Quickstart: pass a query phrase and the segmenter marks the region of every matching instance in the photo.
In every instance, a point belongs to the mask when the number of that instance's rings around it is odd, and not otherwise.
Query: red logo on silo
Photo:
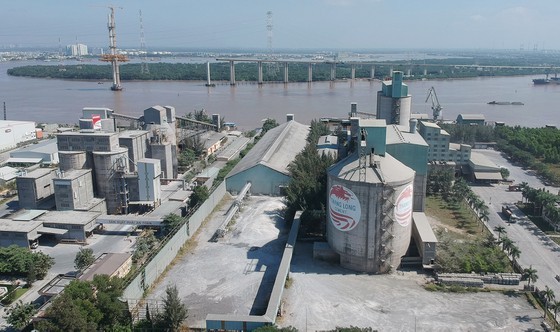
[[[349,189],[339,185],[335,185],[331,187],[329,195],[329,216],[335,228],[341,231],[349,231],[356,227],[359,222],[361,215],[361,209],[359,201],[355,194]]]
[[[408,185],[399,195],[396,202],[394,211],[394,215],[397,222],[402,226],[408,226],[410,222],[412,214],[413,206],[413,185]]]

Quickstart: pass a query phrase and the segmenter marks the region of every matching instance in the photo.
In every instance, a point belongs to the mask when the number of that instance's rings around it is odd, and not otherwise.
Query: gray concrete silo
[[[94,167],[95,173],[95,179],[97,187],[97,194],[99,197],[106,198],[107,210],[109,214],[117,214],[122,213],[127,204],[127,193],[124,175],[129,171],[128,154],[128,148],[121,147],[112,151],[106,152],[93,152]]]
[[[61,171],[78,170],[82,169],[91,168],[91,166],[88,160],[87,155],[85,151],[59,151],[59,167]]]
[[[339,254],[341,266],[352,270],[370,273],[386,273],[398,267],[409,246],[411,235],[414,171],[390,155],[367,155],[355,153],[330,168],[328,172],[327,199],[327,240],[333,250]]]

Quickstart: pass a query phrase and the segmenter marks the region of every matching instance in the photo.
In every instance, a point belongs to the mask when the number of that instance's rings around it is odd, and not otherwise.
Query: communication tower
[[[115,16],[114,11],[115,7],[109,6],[111,12],[108,18],[108,25],[110,44],[110,50],[109,54],[105,54],[101,55],[100,61],[110,62],[112,66],[113,83],[110,90],[117,91],[123,90],[120,81],[119,62],[125,62],[129,59],[124,55],[117,53],[116,39],[115,22]]]
[[[143,11],[139,10],[140,28],[140,53],[143,54],[142,58],[141,69],[141,73],[144,74],[149,74],[149,70],[147,62],[147,52],[145,42],[144,29],[143,25],[142,12]]]

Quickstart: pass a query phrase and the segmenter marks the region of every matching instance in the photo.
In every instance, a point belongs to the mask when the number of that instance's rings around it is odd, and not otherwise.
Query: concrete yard
[[[147,298],[160,301],[165,295],[165,288],[169,285],[177,285],[180,296],[189,309],[189,317],[186,322],[187,326],[201,328],[205,327],[205,318],[208,313],[223,314],[259,315],[264,313],[285,244],[288,231],[279,213],[284,206],[280,197],[254,196],[245,200],[242,209],[224,237],[216,242],[210,242],[214,232],[224,220],[227,210],[233,201],[230,197],[213,213],[196,238],[196,247],[180,258]]]
[[[383,331],[528,331],[541,330],[542,313],[530,305],[523,294],[504,295],[500,292],[458,294],[426,291],[422,286],[429,277],[416,272],[398,271],[390,275],[375,275],[357,274],[336,265],[312,260],[312,244],[298,242],[292,262],[290,275],[292,284],[284,293],[282,313],[276,324],[280,326],[293,326],[302,331],[312,331],[332,329],[338,326],[349,326],[370,327]],[[209,241],[223,220],[232,200],[229,196],[218,210],[211,216],[196,238],[197,242],[193,249],[179,259],[149,296],[150,300],[162,300],[167,285],[174,284],[178,286],[180,296],[189,309],[189,317],[186,323],[188,327],[205,328],[205,316],[210,313],[233,314],[263,314],[287,235],[287,229],[279,213],[283,206],[282,199],[254,195],[245,201],[243,208],[225,237],[215,242]]]
[[[292,280],[291,286],[284,294],[283,316],[276,321],[280,327],[292,326],[301,331],[317,331],[351,326],[368,327],[382,331],[541,331],[542,312],[535,309],[529,304],[523,294],[504,295],[500,292],[468,293],[463,294],[425,291],[422,286],[427,280],[425,276],[416,272],[398,271],[390,275],[375,275],[357,274],[329,263],[312,260],[312,245],[308,243],[297,243],[292,263],[290,276]]]

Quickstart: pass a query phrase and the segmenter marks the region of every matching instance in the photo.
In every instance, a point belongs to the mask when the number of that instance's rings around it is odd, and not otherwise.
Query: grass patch
[[[556,244],[560,245],[560,237],[551,237],[551,240],[555,242]]]
[[[473,212],[463,204],[455,203],[448,203],[438,196],[428,196],[426,199],[426,207],[425,211],[426,215],[437,219],[439,223],[438,228],[446,227],[447,231],[455,234],[454,238],[461,239],[466,239],[478,236],[485,233],[485,229],[475,216]]]
[[[466,287],[455,285],[448,286],[439,284],[431,283],[424,285],[424,289],[428,291],[434,292],[439,291],[437,292],[456,293],[469,293],[488,292],[492,291],[491,289],[481,288],[470,287]]]

